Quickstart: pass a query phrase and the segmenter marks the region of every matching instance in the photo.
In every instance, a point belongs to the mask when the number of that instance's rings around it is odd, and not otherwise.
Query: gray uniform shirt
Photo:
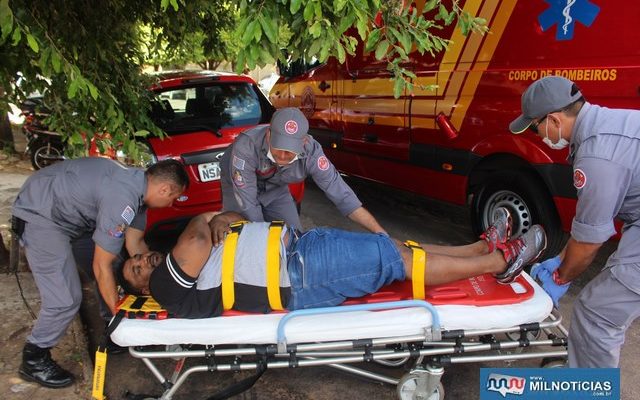
[[[324,154],[321,145],[309,135],[304,147],[304,152],[298,156],[298,160],[287,166],[279,167],[267,157],[269,146],[266,139],[267,126],[260,126],[241,133],[225,153],[221,163],[221,178],[224,184],[232,186],[235,199],[241,210],[233,210],[241,213],[252,221],[264,221],[261,205],[267,205],[281,195],[280,190],[288,184],[303,181],[310,175],[317,185],[336,206],[343,215],[348,215],[363,205],[353,191],[344,181],[334,166]]]
[[[616,252],[610,256],[606,266],[634,263],[640,263],[640,111],[607,108],[585,103],[576,120],[571,141],[570,158],[573,162],[574,180],[578,195],[576,215],[573,221],[571,234],[578,242],[603,243],[615,234],[614,218],[617,217],[624,222],[623,235]]]
[[[113,254],[118,254],[124,242],[124,232],[129,225],[143,231],[146,220],[143,199],[147,185],[144,170],[126,167],[115,161],[103,158],[81,158],[57,163],[38,171],[28,178],[17,197],[12,210],[13,215],[35,225],[55,226],[73,239],[92,231],[94,242],[105,250]]]

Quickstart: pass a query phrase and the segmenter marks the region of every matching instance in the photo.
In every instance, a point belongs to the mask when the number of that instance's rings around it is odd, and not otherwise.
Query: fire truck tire
[[[547,247],[540,259],[556,255],[561,249],[565,238],[557,212],[550,196],[545,188],[535,176],[518,174],[511,172],[499,172],[491,175],[479,188],[475,193],[471,206],[472,229],[476,235],[480,235],[488,226],[494,210],[498,207],[504,207],[508,209],[513,218],[512,237],[518,236],[524,233],[534,224],[540,224],[544,227],[547,237]]]

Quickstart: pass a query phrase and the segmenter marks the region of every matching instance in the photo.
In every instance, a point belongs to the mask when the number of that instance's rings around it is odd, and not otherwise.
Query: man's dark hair
[[[166,159],[154,164],[147,169],[146,172],[147,177],[153,177],[165,181],[169,181],[176,184],[181,188],[187,189],[189,185],[189,179],[182,163],[173,159]]]
[[[119,256],[120,260],[117,260],[117,266],[115,261],[114,264],[114,268],[116,280],[117,285],[119,285],[125,293],[130,294],[137,296],[141,296],[144,294],[140,290],[134,287],[125,279],[123,271],[124,271],[124,267],[126,259],[122,260]]]

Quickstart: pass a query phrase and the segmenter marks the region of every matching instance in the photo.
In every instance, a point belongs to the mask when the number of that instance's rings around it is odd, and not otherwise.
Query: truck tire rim
[[[527,204],[521,196],[511,191],[505,190],[494,192],[488,199],[482,215],[482,221],[485,228],[489,226],[492,220],[494,210],[499,207],[505,207],[511,214],[513,220],[512,233],[512,238],[526,233],[533,223],[531,213]]]

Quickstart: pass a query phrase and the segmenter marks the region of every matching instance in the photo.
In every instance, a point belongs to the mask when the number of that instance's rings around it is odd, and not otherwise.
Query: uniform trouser
[[[620,265],[605,269],[590,282],[582,291],[574,304],[569,336],[569,366],[579,368],[618,368],[621,347],[624,342],[626,331],[630,325],[640,314],[640,295],[635,288],[622,282],[633,282],[636,286],[640,276],[640,266],[632,265]]]
[[[296,229],[302,232],[302,227],[297,208],[292,196],[287,185],[273,188],[266,192],[259,195],[258,201],[262,210],[264,221],[283,220],[287,225]],[[235,196],[232,185],[226,181],[224,177],[221,181],[223,196],[223,211],[233,211],[243,214],[242,208]]]
[[[41,306],[39,314],[31,333],[27,338],[27,341],[42,348],[47,348],[55,346],[65,333],[67,328],[72,321],[80,306],[82,298],[82,288],[74,257],[70,237],[54,227],[39,226],[27,223],[22,237],[26,252],[26,256],[41,297]]]

